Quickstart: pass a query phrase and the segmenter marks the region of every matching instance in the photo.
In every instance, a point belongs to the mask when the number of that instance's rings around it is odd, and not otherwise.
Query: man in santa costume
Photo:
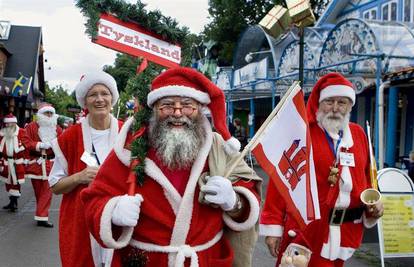
[[[362,203],[360,196],[364,190],[371,187],[369,171],[369,149],[366,135],[359,125],[349,122],[351,109],[355,102],[355,93],[352,83],[338,73],[329,73],[318,80],[312,91],[307,104],[307,114],[312,142],[313,155],[315,159],[315,166],[321,215],[321,219],[310,223],[302,233],[310,243],[312,254],[309,266],[316,267],[338,267],[343,266],[345,261],[351,257],[362,241],[364,226],[369,228],[374,226],[383,213],[383,206],[381,201],[374,205],[367,206]],[[288,236],[289,230],[297,230],[298,226],[289,214],[285,201],[280,201],[280,195],[273,183],[269,183],[266,199],[260,221],[260,234],[266,236],[266,242],[272,255],[277,256],[284,252],[288,244],[296,241]]]
[[[54,161],[54,154],[51,148],[51,141],[62,133],[62,129],[57,124],[57,116],[54,107],[47,103],[42,103],[39,107],[37,114],[37,120],[28,124],[25,128],[28,139],[24,142],[28,152],[28,161],[26,167],[25,179],[30,177],[35,194],[36,200],[36,210],[34,218],[38,226],[50,228],[54,225],[48,222],[48,215],[52,197],[52,193],[49,187],[48,176]]]
[[[81,195],[87,209],[86,216],[90,231],[102,245],[116,249],[114,255],[113,266],[121,266],[121,262],[129,257],[136,248],[141,256],[141,264],[148,266],[192,266],[231,266],[235,261],[233,248],[222,231],[226,228],[241,232],[254,229],[259,213],[261,179],[242,160],[227,178],[223,177],[230,166],[239,155],[240,144],[230,134],[225,124],[225,99],[222,90],[194,69],[180,67],[165,71],[154,79],[146,103],[154,110],[148,128],[149,149],[145,161],[145,174],[143,186],[137,185],[133,195],[125,195],[128,190],[127,178],[130,172],[131,151],[127,150],[131,124],[135,123],[132,117],[123,126],[114,148],[92,184]],[[216,133],[212,131],[211,125],[204,113],[205,109],[210,111]],[[238,239],[238,245],[253,250],[248,246],[249,240]],[[244,262],[245,266],[249,266],[251,262]]]
[[[86,116],[80,122],[67,129],[56,139],[52,140],[52,146],[55,157],[55,161],[48,179],[53,193],[58,194],[63,194],[60,210],[59,227],[59,238],[60,254],[63,267],[84,266],[110,266],[112,259],[113,250],[102,248],[89,233],[85,220],[85,209],[80,198],[80,194],[92,181],[114,145],[116,137],[122,124],[111,113],[112,106],[118,101],[119,95],[115,79],[103,70],[84,74],[75,89],[77,101],[81,108],[88,111]]]
[[[5,127],[0,130],[0,154],[3,165],[0,171],[0,179],[5,183],[7,193],[8,191],[10,203],[2,208],[13,212],[17,209],[18,203],[18,199],[21,195],[20,188],[20,184],[24,183],[24,177],[25,171],[24,167],[25,149],[22,141],[25,137],[25,130],[18,127],[17,124],[17,119],[12,113],[4,117],[4,121]]]

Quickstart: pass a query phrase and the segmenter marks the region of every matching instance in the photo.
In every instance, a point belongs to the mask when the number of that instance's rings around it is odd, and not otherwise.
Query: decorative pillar
[[[390,87],[389,90],[388,102],[387,107],[388,107],[387,118],[386,141],[386,145],[385,149],[386,153],[385,158],[385,163],[390,167],[395,167],[395,163],[396,159],[395,157],[396,153],[396,141],[397,137],[396,134],[398,115],[398,87]]]

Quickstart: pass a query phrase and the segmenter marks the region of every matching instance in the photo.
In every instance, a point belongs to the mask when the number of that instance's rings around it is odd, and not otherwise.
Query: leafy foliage
[[[258,24],[260,21],[275,4],[286,6],[285,1],[283,0],[234,0],[230,1],[222,0],[209,0],[209,13],[212,20],[208,25],[206,25],[203,32],[205,40],[214,40],[220,45],[220,49],[218,61],[223,63],[220,65],[231,65],[234,50],[240,35],[249,25]],[[317,19],[325,8],[329,1],[330,0],[311,0],[310,2]]]
[[[48,84],[46,82],[45,91],[46,89],[45,97],[45,101],[53,105],[55,109],[57,114],[59,114],[64,115],[69,117],[73,117],[73,113],[68,112],[67,110],[68,106],[77,106],[77,102],[75,96],[74,98],[74,94],[69,94],[66,89],[61,86],[61,85],[50,88]]]
[[[145,9],[146,5],[139,0],[134,4],[127,3],[121,0],[76,0],[76,6],[81,9],[83,15],[88,18],[86,24],[86,32],[93,40],[97,35],[97,25],[100,13],[108,13],[114,15],[119,19],[126,22],[134,22],[147,29],[149,29],[155,33],[161,35],[163,39],[172,41],[173,42],[178,42],[184,39],[189,32],[187,27],[178,28],[178,23],[174,18],[163,16],[159,10],[151,11],[146,11]]]

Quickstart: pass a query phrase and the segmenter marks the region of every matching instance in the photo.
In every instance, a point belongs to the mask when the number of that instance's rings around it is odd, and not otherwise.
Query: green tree
[[[275,4],[286,6],[285,1],[283,0],[209,0],[209,11],[211,22],[205,26],[203,33],[204,40],[214,40],[220,45],[219,62],[222,62],[222,65],[231,65],[233,53],[238,40],[241,33],[250,25],[258,24],[260,21]],[[310,2],[316,17],[318,18],[329,2],[329,0],[311,0]]]
[[[46,82],[45,91],[45,101],[53,105],[55,109],[57,114],[59,114],[64,115],[69,117],[73,117],[73,114],[67,111],[68,106],[77,106],[76,98],[75,98],[74,94],[69,94],[67,90],[60,85],[50,88],[48,84]]]

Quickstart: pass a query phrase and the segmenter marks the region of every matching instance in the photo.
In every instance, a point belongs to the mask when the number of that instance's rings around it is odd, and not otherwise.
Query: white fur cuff
[[[280,237],[283,235],[284,227],[280,225],[274,225],[260,224],[259,227],[259,235],[262,236],[267,236]]]
[[[227,155],[231,155],[235,154],[239,152],[241,148],[241,144],[240,143],[236,138],[232,137],[231,138],[226,141],[225,141],[224,145],[224,149],[227,154]]]
[[[373,218],[367,218],[365,212],[365,210],[363,213],[362,220],[365,227],[365,228],[369,228],[368,229],[373,227],[377,224],[378,220],[379,219]]]
[[[122,233],[118,240],[114,240],[112,232],[112,213],[120,197],[114,197],[109,200],[105,206],[101,216],[100,227],[100,237],[104,244],[109,248],[119,249],[124,247],[128,245],[131,239],[135,227],[123,227]]]
[[[250,208],[250,213],[246,221],[240,223],[233,220],[227,213],[223,213],[223,218],[226,225],[231,229],[235,231],[242,231],[247,230],[251,228],[255,225],[258,220],[259,216],[259,203],[255,195],[248,189],[244,187],[238,186],[234,187],[234,189],[237,193],[242,194],[248,201]]]

